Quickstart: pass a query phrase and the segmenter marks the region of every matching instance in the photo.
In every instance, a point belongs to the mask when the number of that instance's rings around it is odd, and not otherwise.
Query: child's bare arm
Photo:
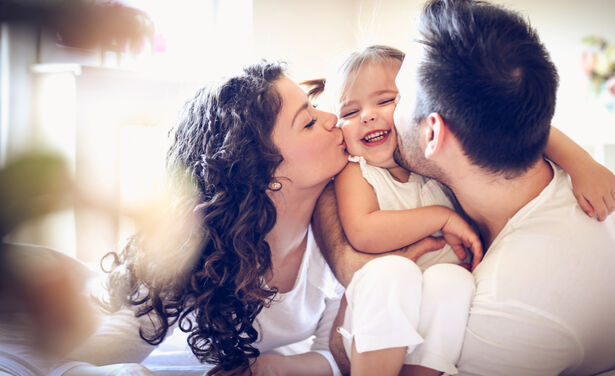
[[[401,248],[429,236],[441,229],[459,242],[453,248],[456,254],[462,258],[465,253],[463,245],[472,248],[473,252],[482,254],[478,237],[472,229],[457,213],[443,206],[430,206],[407,210],[380,210],[375,192],[369,183],[363,178],[359,166],[355,163],[349,163],[343,171],[335,178],[335,189],[338,202],[339,213],[342,226],[351,245],[359,251],[370,253],[381,253]]]
[[[383,256],[383,254],[370,254],[357,252],[349,244],[340,223],[333,183],[328,183],[318,200],[312,218],[312,228],[315,240],[323,255],[340,283],[347,287],[351,280],[354,273],[372,259]],[[427,237],[418,242],[391,253],[405,257],[415,262],[423,255],[430,252],[439,250],[446,244],[442,238]]]
[[[552,127],[548,143],[545,152],[546,156],[562,167],[570,175],[574,193],[581,207],[589,217],[595,217],[600,221],[604,220],[607,216],[615,210],[615,175],[605,167],[594,161],[587,152],[556,128]]]

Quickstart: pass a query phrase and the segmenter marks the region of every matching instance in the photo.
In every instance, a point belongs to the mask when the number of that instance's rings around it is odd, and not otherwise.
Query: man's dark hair
[[[417,122],[433,112],[439,113],[460,142],[465,153],[474,164],[496,173],[518,174],[533,166],[542,154],[547,142],[555,107],[558,76],[556,69],[534,29],[517,13],[486,2],[467,0],[433,0],[426,5],[421,16],[420,31],[422,38],[419,42],[425,46],[425,55],[418,69],[417,107],[414,116]]]

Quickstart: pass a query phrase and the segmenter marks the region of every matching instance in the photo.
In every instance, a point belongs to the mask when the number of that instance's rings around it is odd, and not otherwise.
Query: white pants
[[[404,363],[419,365],[455,375],[457,371],[455,366],[460,354],[471,302],[475,289],[474,277],[466,269],[454,264],[440,264],[429,267],[422,275],[416,264],[404,257],[392,255],[372,260],[355,273],[346,291],[347,307],[343,326],[337,330],[342,334],[346,353],[350,360],[353,338],[358,352],[371,351],[396,347],[407,347],[407,354]]]

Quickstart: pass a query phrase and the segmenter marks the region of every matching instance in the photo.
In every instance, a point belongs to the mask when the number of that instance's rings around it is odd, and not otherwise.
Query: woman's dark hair
[[[469,0],[431,0],[422,11],[420,23],[421,42],[425,47],[425,54],[418,69],[417,105],[414,116],[418,122],[432,112],[440,113],[459,140],[466,154],[473,163],[495,173],[503,172],[514,175],[522,172],[535,164],[542,154],[548,138],[551,120],[555,109],[558,75],[547,51],[533,28],[517,13],[486,2]]]
[[[153,324],[153,331],[141,326],[140,336],[153,346],[162,342],[170,326],[178,322],[181,330],[189,333],[188,344],[199,361],[215,364],[226,370],[248,366],[250,358],[256,358],[260,353],[253,345],[259,336],[253,322],[261,310],[270,304],[276,292],[265,285],[265,276],[271,269],[271,252],[265,238],[276,222],[276,210],[266,191],[282,158],[272,139],[272,131],[283,101],[274,84],[283,75],[284,67],[281,63],[262,62],[245,68],[243,74],[230,78],[218,86],[200,89],[186,105],[184,113],[172,135],[172,143],[167,156],[167,167],[172,174],[187,177],[197,188],[197,199],[188,199],[183,203],[198,216],[198,252],[183,277],[160,278],[154,273],[138,273],[151,267],[139,255],[148,251],[144,245],[147,241],[140,235],[134,236],[120,254],[111,254],[113,265],[108,281],[112,306],[118,303],[136,307],[136,316],[147,315]]]

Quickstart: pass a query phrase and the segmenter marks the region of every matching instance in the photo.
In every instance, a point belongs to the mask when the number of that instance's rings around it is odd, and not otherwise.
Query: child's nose
[[[376,115],[372,112],[368,112],[363,114],[362,113],[361,120],[363,124],[367,124],[370,122],[371,122],[375,121],[376,117]]]

